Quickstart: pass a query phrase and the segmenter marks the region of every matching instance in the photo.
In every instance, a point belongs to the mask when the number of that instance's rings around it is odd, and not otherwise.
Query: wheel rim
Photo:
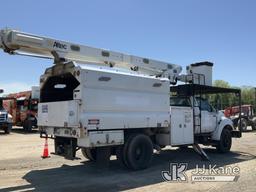
[[[136,135],[130,137],[125,148],[127,151],[123,154],[126,154],[126,157],[125,157],[128,167],[135,170],[143,169],[147,167],[150,163],[152,158],[153,150],[151,139],[144,135]]]
[[[136,160],[140,160],[142,156],[142,151],[141,147],[137,147],[139,148],[136,148],[135,153],[135,158]]]
[[[140,164],[141,163],[145,161],[146,158],[147,160],[147,155],[146,150],[147,146],[145,144],[141,143],[137,145],[133,152],[133,158],[136,162]]]
[[[244,122],[243,121],[241,126],[243,131],[244,130],[246,129],[246,123]]]

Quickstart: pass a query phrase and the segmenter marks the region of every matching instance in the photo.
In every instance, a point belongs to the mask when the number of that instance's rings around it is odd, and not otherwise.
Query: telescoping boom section
[[[56,63],[63,61],[72,61],[80,63],[94,63],[98,65],[108,66],[113,67],[125,68],[130,70],[137,71],[142,74],[169,78],[171,83],[175,83],[178,76],[182,69],[181,66],[164,62],[136,56],[125,54],[118,52],[101,49],[64,41],[17,31],[15,30],[5,29],[0,31],[0,35],[1,39],[0,44],[0,48],[4,49],[5,52],[12,54],[25,54],[30,56],[34,56],[54,59]]]

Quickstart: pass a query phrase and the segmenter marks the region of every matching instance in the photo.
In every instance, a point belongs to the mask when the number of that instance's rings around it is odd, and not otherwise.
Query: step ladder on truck
[[[241,137],[241,131],[235,131],[231,120],[225,118],[223,114],[214,110],[208,111],[215,119],[209,124],[205,124],[209,117],[205,115],[202,105],[206,101],[198,99],[198,95],[203,94],[206,89],[215,90],[211,85],[212,65],[207,62],[191,65],[187,69],[187,74],[181,74],[182,67],[178,65],[102,49],[91,47],[8,29],[3,29],[0,34],[1,38],[0,47],[6,52],[13,55],[17,54],[36,57],[53,59],[54,66],[46,69],[44,74],[40,78],[40,102],[38,108],[38,123],[41,133],[41,137],[49,137],[55,140],[55,154],[71,159],[75,158],[77,150],[81,149],[84,156],[93,161],[100,162],[109,160],[111,155],[115,155],[127,167],[134,170],[143,169],[149,166],[153,155],[153,149],[159,149],[168,145],[173,146],[191,145],[199,153],[207,159],[206,153],[197,144],[213,145],[220,152],[226,152],[230,150],[232,142],[232,137]],[[178,92],[176,98],[170,97],[170,91],[184,89],[187,94],[183,95]],[[182,82],[185,84],[174,86],[178,82]],[[173,104],[174,100],[179,103]],[[184,102],[185,106],[180,105]],[[191,90],[193,94],[188,93]]]

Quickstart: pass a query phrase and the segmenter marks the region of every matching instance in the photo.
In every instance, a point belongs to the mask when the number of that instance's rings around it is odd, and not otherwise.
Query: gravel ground
[[[185,150],[178,150],[175,148],[166,148],[159,154],[155,154],[150,168],[136,172],[128,170],[121,166],[114,156],[112,158],[108,167],[99,168],[93,163],[83,158],[79,150],[77,159],[72,161],[53,155],[47,159],[41,159],[44,144],[44,140],[39,138],[39,134],[35,131],[32,133],[24,133],[20,128],[15,128],[13,132],[9,135],[4,135],[1,131],[0,136],[0,191],[75,191],[170,191],[174,192],[183,191],[204,191],[217,192],[227,191],[238,192],[242,191],[249,192],[256,192],[256,132],[248,132],[244,133],[242,138],[238,139],[233,139],[233,144],[231,152],[227,154],[217,154],[214,149],[205,147],[205,151],[210,156],[211,162],[202,161],[200,157],[190,148]],[[217,165],[217,167],[230,166],[238,166],[240,169],[239,177],[237,182],[191,182],[191,173],[195,168],[198,163],[199,166],[206,165]],[[188,168],[186,172],[188,179],[187,183],[168,182],[164,181],[161,175],[162,171],[169,170],[169,163],[188,163]],[[53,152],[53,141],[49,139],[49,150]]]

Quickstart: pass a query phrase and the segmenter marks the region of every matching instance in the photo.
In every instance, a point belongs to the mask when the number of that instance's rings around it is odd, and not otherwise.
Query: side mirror
[[[0,94],[4,92],[4,90],[2,89],[0,89]]]

